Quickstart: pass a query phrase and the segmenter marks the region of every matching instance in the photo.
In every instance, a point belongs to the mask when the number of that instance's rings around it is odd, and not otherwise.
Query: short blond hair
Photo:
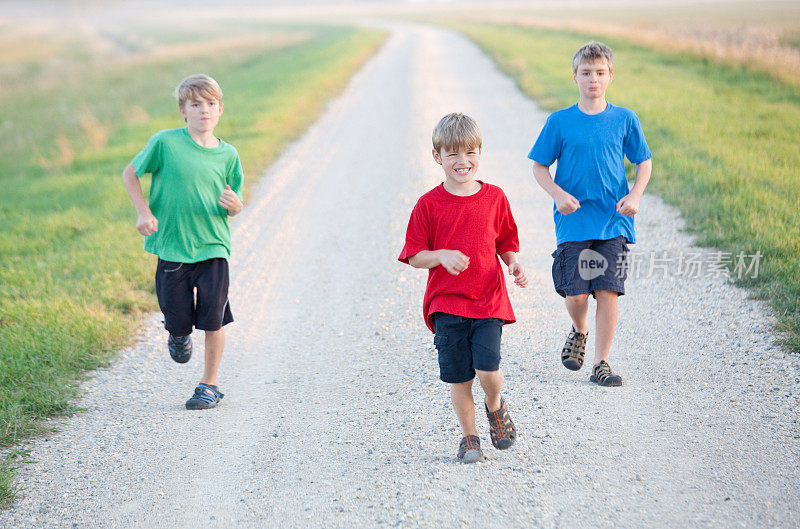
[[[197,100],[200,98],[222,100],[223,94],[219,85],[216,80],[205,74],[194,74],[184,78],[176,88],[174,94],[181,108],[190,100]]]
[[[481,133],[475,120],[469,116],[459,113],[451,113],[442,117],[433,131],[432,140],[434,149],[439,152],[444,148],[451,152],[459,150],[463,148],[468,150],[481,148],[482,144],[482,140]]]
[[[577,73],[579,65],[583,63],[591,63],[600,60],[605,60],[611,72],[613,72],[614,64],[613,53],[610,47],[600,42],[595,41],[591,41],[580,48],[574,55],[572,63],[573,74]]]

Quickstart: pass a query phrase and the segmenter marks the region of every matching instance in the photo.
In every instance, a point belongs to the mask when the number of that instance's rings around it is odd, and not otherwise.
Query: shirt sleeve
[[[237,152],[232,169],[227,176],[226,182],[237,195],[240,200],[243,200],[242,192],[243,188],[243,179],[244,179],[241,161]]]
[[[548,167],[554,163],[560,156],[561,152],[561,141],[558,124],[554,114],[551,114],[548,118],[528,156],[528,158]]]
[[[646,142],[644,134],[638,116],[634,113],[631,114],[623,143],[623,151],[626,157],[633,163],[640,163],[650,159],[652,155]]]
[[[512,214],[509,202],[502,190],[497,213],[498,224],[496,244],[496,253],[499,255],[510,251],[519,252],[519,246],[518,229]]]
[[[405,244],[398,258],[401,262],[409,264],[409,258],[422,251],[431,250],[430,239],[429,220],[426,213],[426,209],[420,201],[418,201],[411,214],[406,233]]]
[[[144,174],[157,172],[162,167],[162,157],[161,138],[160,134],[155,134],[149,140],[146,146],[135,156],[131,162],[133,166],[135,174],[141,178]]]

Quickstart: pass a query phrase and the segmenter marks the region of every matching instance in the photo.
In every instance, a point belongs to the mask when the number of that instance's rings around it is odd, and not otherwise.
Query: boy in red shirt
[[[508,273],[515,277],[515,284],[524,288],[527,284],[525,273],[515,257],[519,247],[517,229],[506,197],[500,188],[475,179],[479,163],[482,141],[476,122],[468,116],[454,112],[443,117],[433,131],[433,157],[443,168],[446,181],[421,197],[413,209],[407,230],[405,245],[398,259],[416,268],[428,268],[429,274],[423,304],[423,314],[427,325],[435,334],[434,343],[438,351],[441,381],[450,383],[451,399],[463,433],[458,452],[459,462],[470,463],[484,459],[475,425],[475,414],[472,385],[476,372],[485,393],[484,405],[489,422],[492,444],[498,449],[507,449],[515,442],[516,430],[500,393],[504,378],[499,366],[502,326],[515,321],[498,255],[508,267]]]

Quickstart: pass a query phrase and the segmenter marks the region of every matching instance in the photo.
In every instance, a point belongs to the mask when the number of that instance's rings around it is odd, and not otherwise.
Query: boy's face
[[[447,181],[454,185],[462,185],[475,180],[478,168],[481,150],[480,147],[472,148],[463,147],[453,151],[443,147],[440,151],[433,150],[432,153],[435,161],[443,167]]]
[[[606,60],[602,59],[596,61],[580,63],[573,77],[574,80],[578,85],[581,98],[585,100],[605,98],[606,89],[613,79],[613,74]]]
[[[216,99],[207,99],[201,96],[197,99],[188,99],[183,106],[179,108],[181,114],[190,129],[200,133],[211,132],[216,126],[223,111],[223,107],[222,102]]]

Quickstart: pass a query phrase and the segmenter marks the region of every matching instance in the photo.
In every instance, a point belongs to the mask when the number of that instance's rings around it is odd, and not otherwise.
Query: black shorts
[[[228,299],[229,277],[228,261],[223,258],[216,258],[196,263],[182,263],[166,261],[159,258],[155,277],[156,291],[160,308],[164,316],[165,327],[172,335],[183,336],[191,334],[193,326],[199,330],[216,331],[233,320]]]
[[[475,319],[438,312],[433,314],[433,321],[435,334],[434,343],[438,351],[441,381],[452,383],[460,383],[472,380],[475,376],[475,370],[488,371],[498,371],[500,362],[500,349],[503,320],[494,318]]]
[[[560,244],[552,255],[554,259],[552,273],[555,290],[563,297],[592,293],[593,297],[596,290],[614,291],[620,295],[624,295],[624,284],[627,274],[627,259],[628,253],[627,238],[620,236],[616,238],[605,240],[571,241]]]

